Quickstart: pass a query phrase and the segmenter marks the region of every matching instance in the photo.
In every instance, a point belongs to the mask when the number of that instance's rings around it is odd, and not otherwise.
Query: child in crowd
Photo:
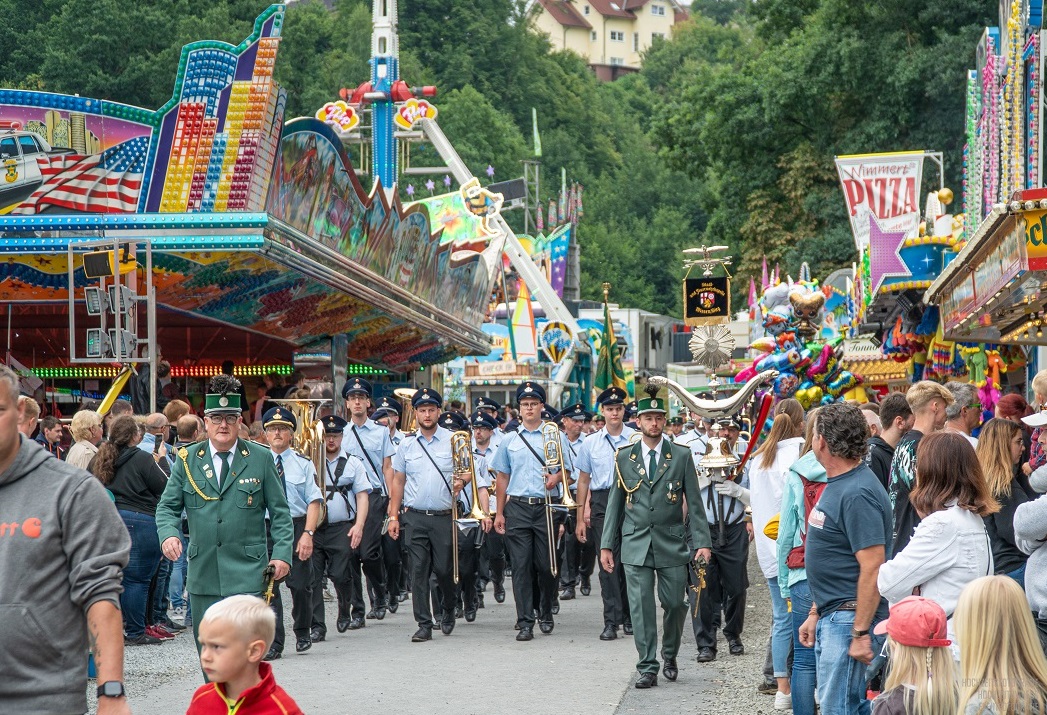
[[[1041,715],[1047,712],[1047,661],[1044,657],[1026,596],[1016,581],[1008,576],[988,576],[974,580],[963,590],[953,617],[954,628],[960,645],[962,687],[957,712],[961,715]]]
[[[275,614],[263,600],[255,596],[239,595],[226,598],[207,608],[199,625],[200,659],[204,673],[210,682],[197,690],[185,715],[303,715],[297,705],[275,681],[270,664],[262,661],[275,637]]]
[[[876,625],[875,632],[880,635],[887,634],[890,652],[889,667],[884,692],[873,701],[873,715],[955,715],[958,697],[955,663],[950,647],[951,642],[947,637],[947,617],[942,607],[932,600],[918,596],[909,596],[892,605],[889,618]]]

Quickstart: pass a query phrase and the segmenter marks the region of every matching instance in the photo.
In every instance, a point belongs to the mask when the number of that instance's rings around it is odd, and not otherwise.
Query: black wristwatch
[[[870,632],[868,629],[864,630],[859,630],[852,628],[851,631],[851,635],[852,639],[861,637],[868,636]]]
[[[117,698],[125,696],[124,684],[119,681],[107,681],[99,686],[97,689],[97,697],[101,698],[102,697]]]

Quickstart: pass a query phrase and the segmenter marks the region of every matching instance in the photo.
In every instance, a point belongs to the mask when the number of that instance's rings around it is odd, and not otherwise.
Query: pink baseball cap
[[[913,647],[945,647],[951,645],[951,641],[947,636],[947,617],[941,606],[932,600],[918,596],[909,596],[890,607],[890,617],[876,625],[874,632],[878,635],[888,634],[892,639],[900,644]]]

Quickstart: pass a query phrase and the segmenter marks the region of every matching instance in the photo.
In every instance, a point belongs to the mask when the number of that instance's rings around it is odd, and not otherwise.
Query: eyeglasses
[[[233,414],[213,414],[208,416],[208,420],[215,425],[221,425],[223,422],[228,425],[234,425],[239,419],[239,415]]]

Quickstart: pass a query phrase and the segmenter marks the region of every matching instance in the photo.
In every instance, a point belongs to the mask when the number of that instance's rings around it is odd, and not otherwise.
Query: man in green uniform
[[[178,560],[182,550],[181,513],[186,510],[190,533],[187,551],[188,566],[187,585],[193,616],[194,636],[198,636],[197,626],[209,606],[225,597],[238,594],[262,595],[265,564],[273,564],[277,581],[288,575],[291,561],[293,528],[284,488],[278,477],[273,458],[268,449],[255,443],[237,439],[242,418],[238,379],[221,375],[214,378],[205,399],[205,423],[208,440],[178,449],[170,478],[156,510],[156,525],[163,553],[171,561]],[[273,541],[272,559],[268,559],[266,515],[268,509]]]
[[[648,397],[638,402],[637,419],[643,438],[635,444],[621,448],[615,456],[616,482],[610,491],[601,543],[600,565],[609,573],[614,569],[613,546],[621,533],[621,562],[624,568],[635,643],[639,655],[637,688],[646,689],[657,685],[657,628],[654,595],[656,573],[658,598],[663,610],[663,675],[673,682],[678,676],[677,660],[687,609],[686,596],[688,564],[692,557],[687,546],[684,519],[685,505],[695,551],[692,558],[710,560],[710,535],[701,502],[695,468],[690,451],[663,437],[667,402],[659,397]]]

